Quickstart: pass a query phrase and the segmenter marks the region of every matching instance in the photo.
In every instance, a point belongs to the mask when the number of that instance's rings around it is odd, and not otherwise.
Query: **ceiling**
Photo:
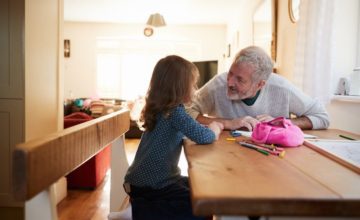
[[[64,0],[64,21],[80,21],[103,22],[111,22],[137,24],[142,24],[146,22],[150,14],[155,13],[159,13],[163,15],[167,24],[225,24],[248,7],[252,7],[257,2],[262,0],[255,1],[253,0]]]

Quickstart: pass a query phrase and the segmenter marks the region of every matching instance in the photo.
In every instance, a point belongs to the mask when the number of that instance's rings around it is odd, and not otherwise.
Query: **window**
[[[189,60],[198,58],[201,51],[200,43],[164,41],[135,40],[119,39],[98,39],[97,44],[97,52],[96,56],[97,68],[96,72],[97,84],[97,93],[100,97],[111,98],[115,98],[127,100],[133,100],[141,96],[145,96],[146,94],[151,77],[153,69],[159,59],[170,54],[177,54],[188,58]]]
[[[96,73],[97,79],[97,92],[100,97],[107,98],[121,98],[121,81],[122,83],[121,74],[121,58],[120,54],[112,53],[98,53],[97,56],[97,75]]]

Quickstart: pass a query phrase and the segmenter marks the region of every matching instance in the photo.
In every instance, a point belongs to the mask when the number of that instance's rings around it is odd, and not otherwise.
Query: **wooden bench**
[[[122,188],[122,184],[123,178],[128,167],[124,146],[124,133],[129,130],[130,119],[129,110],[120,110],[118,111],[101,117],[46,136],[17,145],[13,155],[13,193],[15,198],[20,201],[27,201],[35,199],[39,194],[50,191],[50,186],[57,181],[60,177],[64,176],[82,164],[101,150],[110,143],[112,143],[111,156],[111,168],[112,172],[111,179],[110,202],[110,211],[116,211],[126,196]],[[45,204],[45,207],[50,207],[47,213],[51,213],[51,218],[56,220],[57,216],[54,212],[54,205]],[[52,203],[50,198],[45,200],[45,203]],[[38,207],[34,207],[34,213]],[[47,214],[45,218],[49,219]]]

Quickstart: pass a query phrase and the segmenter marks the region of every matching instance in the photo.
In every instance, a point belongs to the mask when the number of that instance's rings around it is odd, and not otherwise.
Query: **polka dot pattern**
[[[183,105],[179,105],[178,107],[174,108],[169,116],[165,118],[163,115],[159,114],[157,118],[157,123],[153,131],[145,131],[140,142],[135,158],[132,164],[129,168],[125,177],[125,182],[126,182],[139,187],[150,187],[155,189],[159,189],[169,185],[179,180],[180,176],[180,169],[178,168],[178,164],[184,137],[186,137],[199,144],[207,144],[212,143],[215,139],[215,134],[209,129],[203,126],[193,119],[186,113]]]

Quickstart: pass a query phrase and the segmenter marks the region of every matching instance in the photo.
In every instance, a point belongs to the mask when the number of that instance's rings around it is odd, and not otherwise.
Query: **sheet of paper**
[[[360,141],[335,140],[306,140],[311,143],[317,147],[343,160],[356,166],[356,167],[360,167]]]
[[[316,136],[304,133],[304,139],[314,139],[318,137]]]

